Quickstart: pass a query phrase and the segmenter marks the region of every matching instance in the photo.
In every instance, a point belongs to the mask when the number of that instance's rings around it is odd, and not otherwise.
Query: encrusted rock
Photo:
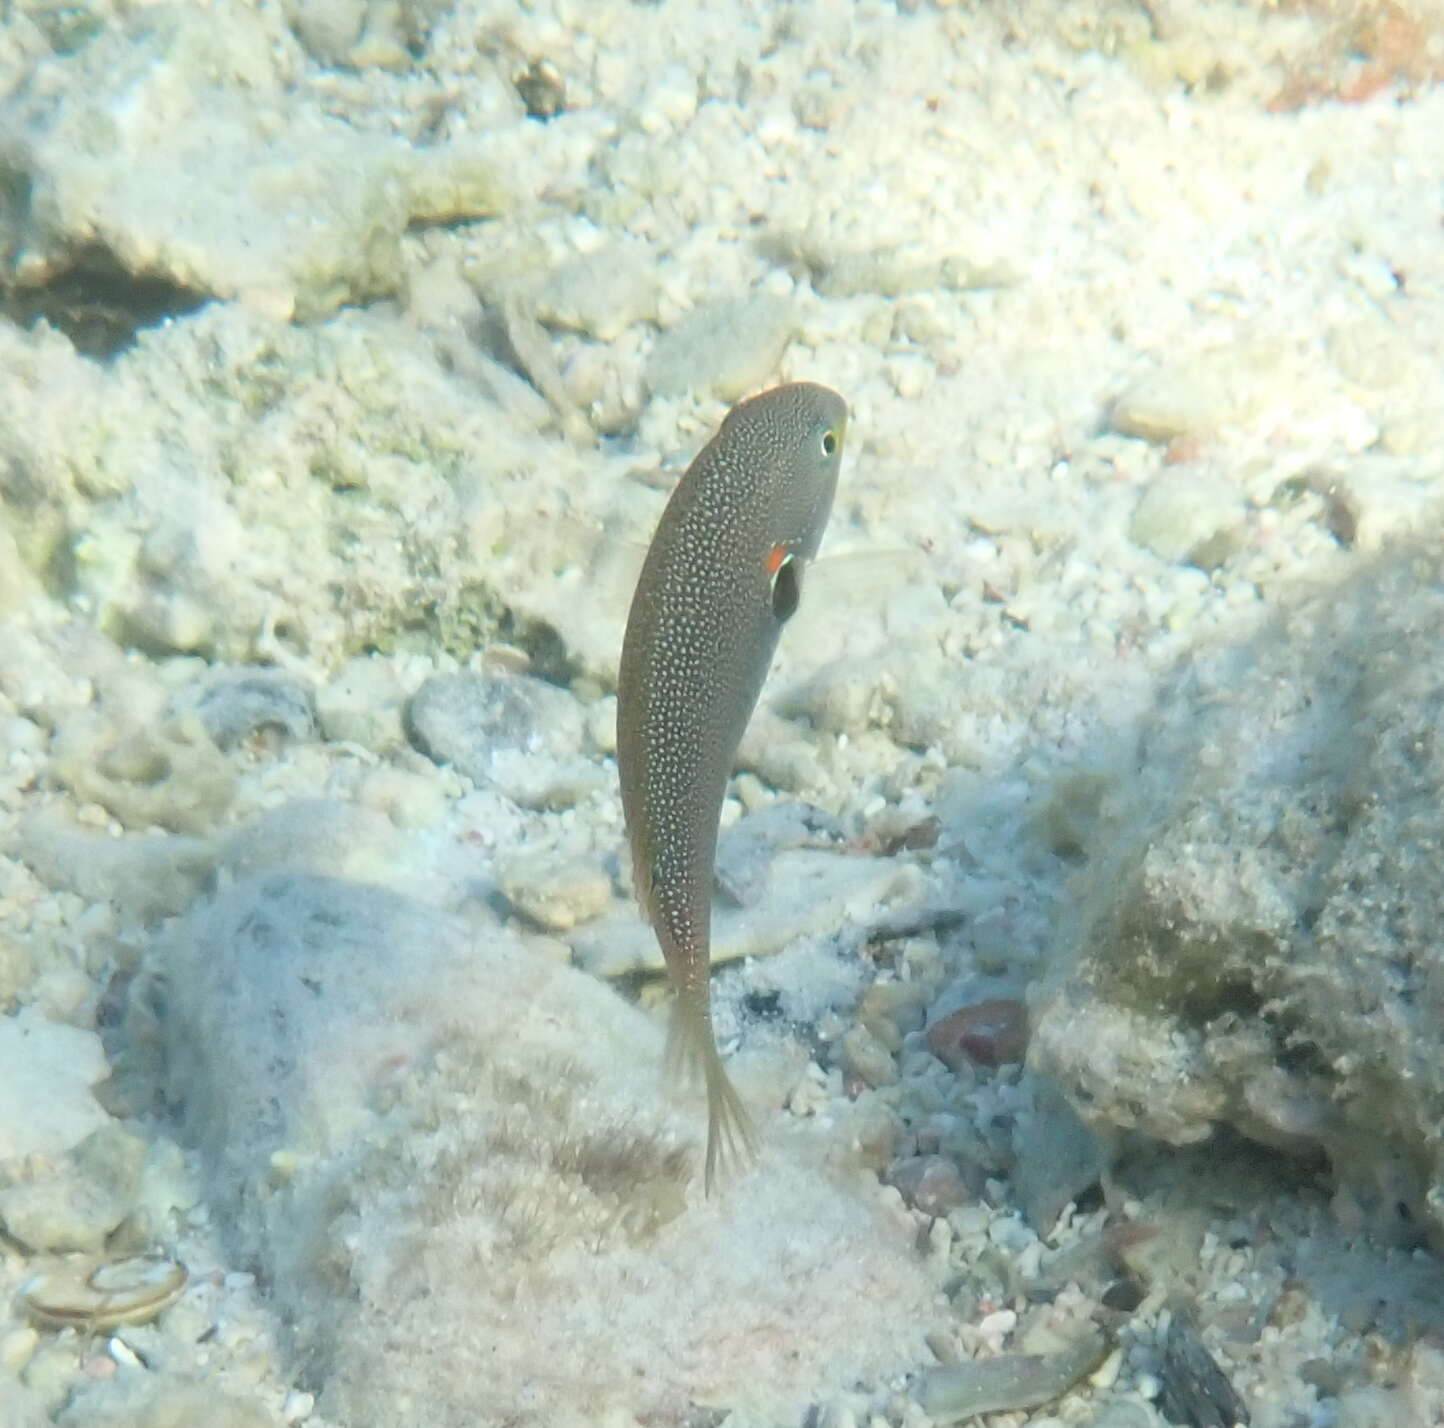
[[[1084,1118],[1182,1143],[1209,1137],[1217,1121],[1293,1151],[1312,1146],[1327,1152],[1348,1195],[1383,1228],[1396,1227],[1398,1202],[1443,1233],[1444,1066],[1437,1054],[1444,990],[1438,928],[1444,921],[1444,886],[1433,873],[1444,838],[1444,743],[1437,731],[1444,691],[1444,545],[1434,539],[1396,546],[1323,589],[1297,597],[1250,644],[1202,651],[1165,684],[1139,743],[1135,774],[1105,799],[1081,908],[1058,921],[1062,975],[1038,1004],[1030,1061],[1057,1077]]]
[[[154,727],[128,726],[98,714],[85,714],[69,721],[56,735],[53,766],[56,776],[81,799],[102,805],[128,830],[140,832],[153,825],[189,834],[206,834],[215,827],[234,797],[237,774],[229,761],[221,755],[200,721],[193,716]]]
[[[525,1398],[540,1423],[673,1417],[700,1381],[755,1422],[799,1422],[821,1383],[895,1374],[920,1358],[937,1291],[906,1230],[851,1178],[829,1175],[807,1132],[769,1115],[769,1157],[709,1203],[689,1183],[694,1141],[706,1121],[700,1101],[674,1106],[659,1083],[661,1029],[595,979],[536,956],[499,927],[484,932],[403,896],[326,879],[271,876],[240,882],[192,914],[152,949],[150,969],[163,976],[167,1080],[205,1169],[214,1213],[238,1260],[261,1266],[274,1304],[297,1324],[296,1352],[318,1367],[318,1409],[329,1420],[366,1428],[405,1420],[498,1422]],[[670,1312],[658,1319],[654,1297],[607,1294],[637,1275],[663,1287]]]

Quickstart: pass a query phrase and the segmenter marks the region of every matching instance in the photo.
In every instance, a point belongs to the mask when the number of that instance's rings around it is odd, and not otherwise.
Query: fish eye
[[[823,432],[821,439],[821,448],[824,455],[829,457],[836,452],[838,444],[837,434],[835,430],[830,428]]]

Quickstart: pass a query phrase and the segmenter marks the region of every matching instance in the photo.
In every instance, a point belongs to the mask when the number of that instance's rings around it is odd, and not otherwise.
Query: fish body
[[[709,982],[711,889],[720,810],[739,742],[759,696],[783,626],[799,604],[803,570],[818,549],[833,500],[848,414],[839,394],[812,383],[795,383],[773,388],[735,406],[683,475],[662,514],[636,585],[624,637],[618,678],[617,759],[637,897],[658,938],[676,995],[669,1041],[669,1067],[680,1072],[701,1071],[708,1095],[707,1189],[711,1190],[720,1162],[756,1147],[750,1120],[721,1063],[712,1031]]]

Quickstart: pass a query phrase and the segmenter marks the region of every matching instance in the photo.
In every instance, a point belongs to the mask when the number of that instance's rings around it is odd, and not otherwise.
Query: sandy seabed
[[[57,1425],[828,1425],[1155,1428],[1163,1422],[1325,1428],[1444,1422],[1440,1088],[1430,1055],[1444,981],[1428,913],[1439,774],[1428,737],[1444,434],[1444,14],[1432,3],[587,4],[300,0],[293,4],[12,6],[0,28],[0,1420]],[[671,482],[734,399],[790,378],[833,385],[852,409],[837,505],[724,806],[716,926],[718,1028],[766,1141],[761,1168],[711,1202],[696,1183],[697,1101],[660,1083],[658,954],[632,909],[613,759],[615,664],[632,573]],[[1261,847],[1292,868],[1347,868],[1367,939],[1326,895],[1259,871]],[[139,1255],[186,1265],[189,1283],[155,1314],[164,1268],[121,1290],[88,1276]],[[1343,1015],[1331,1021],[1268,977],[1285,956]],[[1325,852],[1383,809],[1383,852]]]

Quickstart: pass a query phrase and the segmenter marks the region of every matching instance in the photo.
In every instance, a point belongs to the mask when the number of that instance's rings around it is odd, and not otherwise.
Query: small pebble
[[[1010,1309],[999,1309],[983,1315],[976,1326],[977,1333],[982,1342],[994,1352],[1001,1352],[1005,1340],[1017,1327],[1018,1317],[1016,1312]]]
[[[743,297],[716,301],[692,310],[659,337],[645,366],[646,387],[654,394],[668,396],[711,396],[731,402],[766,382],[774,373],[790,338],[794,318],[787,300],[761,290]]]
[[[415,748],[438,763],[449,763],[478,783],[489,776],[497,752],[575,754],[581,745],[583,720],[580,707],[569,693],[533,677],[467,672],[434,676],[424,682],[413,697],[406,713],[407,732]]]
[[[1108,1350],[1102,1335],[1091,1329],[1083,1333],[1071,1349],[1055,1355],[1009,1355],[965,1361],[924,1372],[913,1392],[923,1408],[937,1424],[950,1424],[994,1412],[1039,1407],[1059,1397],[1100,1363]]]
[[[43,750],[48,736],[38,724],[27,718],[16,716],[0,722],[0,751],[37,753]]]
[[[313,1412],[315,1400],[311,1393],[293,1389],[287,1395],[282,1407],[282,1418],[288,1424],[300,1423],[309,1418]]]
[[[1110,419],[1115,432],[1163,444],[1182,436],[1209,437],[1225,426],[1246,421],[1278,391],[1278,352],[1261,343],[1253,350],[1235,347],[1188,355],[1142,376],[1117,398]]]
[[[301,0],[295,14],[294,25],[298,36],[310,54],[325,65],[340,66],[348,61],[352,49],[360,35],[367,9],[362,0]]]
[[[107,1352],[113,1364],[133,1369],[143,1369],[145,1366],[140,1358],[130,1346],[117,1336],[112,1336],[107,1343]]]
[[[405,698],[400,679],[393,662],[379,657],[354,657],[315,696],[315,708],[322,732],[330,741],[355,743],[377,754],[385,754],[405,744],[402,715]]]
[[[580,755],[584,736],[583,707],[569,691],[532,676],[468,672],[431,677],[418,689],[407,710],[407,733],[414,747],[438,764],[448,764],[478,784],[489,784],[523,807],[556,809],[571,807],[605,782],[601,769]]]
[[[227,671],[208,680],[208,687],[195,698],[194,711],[218,748],[227,750],[263,732],[291,740],[305,740],[315,737],[317,724],[311,693],[289,674],[266,668]]]
[[[1157,476],[1142,493],[1129,524],[1129,538],[1165,561],[1191,560],[1202,568],[1213,568],[1222,563],[1216,556],[1226,552],[1230,539],[1236,545],[1239,538],[1231,533],[1243,517],[1242,503],[1233,491],[1190,470],[1174,469]]]
[[[896,1062],[885,1046],[865,1027],[858,1025],[851,1028],[841,1039],[840,1046],[841,1064],[847,1073],[874,1087],[895,1084],[899,1078]]]
[[[1016,1255],[1021,1253],[1036,1243],[1038,1237],[1026,1224],[1010,1215],[1002,1215],[993,1218],[988,1225],[988,1234],[993,1243],[1006,1252]]]
[[[513,83],[529,118],[547,122],[566,110],[566,88],[564,79],[555,65],[546,58],[534,61],[514,77]]]
[[[1111,1389],[1116,1383],[1123,1367],[1124,1357],[1122,1349],[1114,1349],[1103,1363],[1090,1377],[1089,1382],[1096,1389]]]
[[[428,827],[438,821],[447,806],[445,796],[434,772],[428,777],[399,768],[384,766],[368,770],[359,783],[356,793],[358,802],[363,806],[387,816],[398,828],[415,830]]]
[[[1156,1421],[1147,1408],[1141,1402],[1122,1400],[1104,1407],[1089,1425],[1089,1428],[1152,1428]]]
[[[603,870],[585,858],[569,858],[547,853],[530,853],[516,856],[502,865],[498,879],[501,892],[518,914],[545,931],[564,932],[599,916],[612,900],[611,880]]]
[[[990,1067],[1024,1061],[1028,1035],[1026,1007],[1022,1001],[1011,998],[991,998],[960,1009],[939,1019],[927,1031],[928,1044],[937,1057],[955,1071],[965,1059]]]
[[[614,754],[616,746],[616,700],[614,695],[608,695],[598,700],[587,708],[585,721],[587,737],[593,749],[604,756]]]
[[[888,1181],[898,1188],[907,1203],[926,1214],[935,1217],[945,1216],[948,1212],[961,1206],[971,1197],[955,1164],[946,1158],[938,1155],[908,1157],[894,1164],[888,1172]]]
[[[953,1231],[950,1222],[944,1218],[935,1218],[929,1228],[927,1235],[927,1252],[930,1259],[938,1265],[946,1265],[954,1239]]]
[[[18,1378],[25,1369],[39,1342],[39,1333],[32,1327],[25,1325],[11,1330],[0,1337],[0,1368],[12,1377]]]

